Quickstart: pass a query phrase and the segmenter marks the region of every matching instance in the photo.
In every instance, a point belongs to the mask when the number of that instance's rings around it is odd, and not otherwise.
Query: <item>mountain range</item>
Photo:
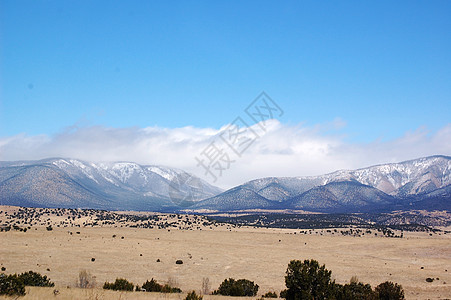
[[[451,157],[445,156],[432,156],[403,162],[379,165],[355,170],[342,170],[320,176],[300,177],[275,177],[263,178],[250,181],[209,199],[194,204],[190,209],[231,210],[238,210],[251,208],[258,209],[294,209],[329,213],[334,212],[344,213],[349,212],[389,211],[399,209],[451,209]]]
[[[158,166],[145,166],[129,162],[95,163],[72,159],[53,158],[35,161],[0,162],[0,203],[6,205],[32,206],[37,207],[90,208],[112,210],[172,211],[190,205],[195,202],[218,194],[223,191],[182,170]]]
[[[59,158],[34,161],[0,162],[0,203],[9,205],[55,207],[79,207],[118,210],[189,211],[197,212],[212,211],[226,212],[258,209],[271,210],[300,210],[330,213],[372,212],[416,209],[439,210],[451,210],[451,156],[431,156],[397,163],[384,164],[355,170],[342,170],[320,176],[298,177],[270,177],[253,180],[225,191],[211,185],[197,177],[181,170],[159,166],[144,166],[129,162],[95,163],[72,159],[63,159]]]

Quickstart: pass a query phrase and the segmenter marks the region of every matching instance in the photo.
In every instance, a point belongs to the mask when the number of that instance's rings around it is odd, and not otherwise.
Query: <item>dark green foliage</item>
[[[320,266],[316,260],[304,260],[303,262],[299,260],[292,260],[289,264],[286,272],[285,281],[287,289],[285,296],[285,298],[289,300],[298,299],[327,299],[332,297],[336,292],[337,288],[335,282],[331,280],[331,271],[327,270],[324,265]]]
[[[280,296],[278,297],[285,299],[287,298],[287,289],[284,290],[283,290],[280,292]]]
[[[5,267],[1,267],[1,271],[6,271],[6,268]]]
[[[318,262],[314,260],[304,260],[303,262],[298,260],[294,260],[289,263],[287,270],[285,280],[287,289],[280,292],[280,297],[289,300],[298,300],[309,299],[313,300],[323,299],[346,300],[399,300],[404,299],[404,292],[401,285],[387,281],[381,284],[373,291],[370,285],[359,282],[356,277],[352,278],[350,283],[343,285],[337,284],[331,280],[331,272],[326,269],[324,265],[320,266]]]
[[[268,291],[270,292],[268,292],[261,297],[265,298],[277,298],[277,294],[274,292]]]
[[[25,295],[25,286],[22,280],[16,274],[12,275],[0,274],[0,295],[5,295],[9,296],[18,295]]]
[[[51,225],[50,224],[47,228],[46,226],[47,231],[52,231],[53,229]]]
[[[375,291],[377,295],[377,299],[384,300],[397,300],[404,299],[404,292],[402,286],[392,282],[387,281],[383,283],[382,283],[375,288]]]
[[[105,282],[103,289],[117,290],[128,291],[133,291],[133,287],[134,287],[133,283],[130,282],[125,279],[121,278],[117,278],[115,282],[113,283]]]
[[[188,293],[184,300],[202,300],[203,298],[202,296],[198,295],[197,295],[195,291],[193,291]]]
[[[30,272],[25,272],[17,276],[23,281],[23,282],[25,286],[32,286],[49,287],[53,287],[54,285],[46,275],[43,276],[37,272],[29,271]]]
[[[174,287],[169,286],[171,285],[166,284],[162,287],[161,292],[164,293],[180,293],[183,291],[180,288]]]
[[[161,292],[162,286],[162,285],[157,282],[157,281],[152,278],[151,281],[149,281],[147,280],[142,286],[143,289],[148,292]]]
[[[338,300],[376,300],[376,293],[374,292],[369,284],[364,284],[360,282],[351,282],[350,284],[340,285],[336,284],[335,298]]]
[[[216,291],[213,292],[214,295],[239,296],[254,296],[257,294],[259,286],[253,282],[246,279],[242,279],[236,280],[232,278],[224,280]]]
[[[157,281],[152,278],[150,281],[146,281],[142,286],[142,290],[143,289],[148,292],[152,292],[171,293],[180,293],[183,291],[182,290],[176,287],[171,287],[171,286],[167,284],[163,285],[159,284]]]

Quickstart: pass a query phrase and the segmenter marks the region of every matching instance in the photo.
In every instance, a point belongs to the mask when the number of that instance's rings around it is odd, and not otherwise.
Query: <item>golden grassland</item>
[[[442,299],[451,298],[451,235],[404,232],[404,238],[392,238],[369,236],[358,237],[335,235],[319,230],[312,231],[312,234],[299,234],[299,230],[252,228],[232,228],[226,225],[215,227],[204,227],[200,230],[160,229],[113,227],[56,227],[50,232],[43,226],[33,226],[26,232],[14,231],[0,232],[0,265],[6,268],[6,273],[19,273],[32,270],[48,276],[54,283],[60,294],[55,296],[52,288],[39,288],[27,287],[27,295],[22,299],[184,299],[184,294],[163,294],[132,292],[117,292],[101,290],[103,283],[121,277],[140,285],[153,278],[162,283],[174,283],[185,292],[192,290],[200,292],[203,278],[208,278],[211,285],[210,291],[215,290],[225,278],[246,278],[260,285],[259,296],[269,291],[279,292],[284,288],[284,276],[288,262],[293,259],[315,259],[332,271],[333,278],[340,283],[347,283],[352,276],[357,276],[359,280],[374,286],[388,280],[403,285],[407,299]],[[80,289],[75,287],[80,270],[86,270],[96,277],[97,289]],[[203,299],[218,299],[222,297],[207,295]],[[432,283],[425,282],[427,277],[436,278]],[[177,259],[183,260],[183,265],[174,264]]]

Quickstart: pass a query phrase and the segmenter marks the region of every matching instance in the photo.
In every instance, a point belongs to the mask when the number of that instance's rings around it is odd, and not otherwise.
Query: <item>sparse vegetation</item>
[[[162,285],[158,283],[155,279],[152,278],[149,282],[148,279],[142,286],[142,287],[137,286],[136,290],[144,290],[147,292],[152,292],[171,293],[180,293],[183,291],[182,290],[176,287],[174,287],[169,284]]]
[[[441,231],[438,229],[434,229],[433,226],[449,226],[451,223],[448,218],[437,218],[412,211],[410,212],[400,212],[395,214],[377,213],[369,213],[356,215],[351,213],[323,214],[250,214],[235,216],[214,216],[214,220],[218,222],[229,223],[237,227],[244,226],[301,229],[322,229],[331,234],[340,234],[348,236],[361,237],[367,234],[372,234],[374,230],[374,236],[396,238],[404,238],[403,231],[428,232],[435,233]],[[359,227],[362,229],[349,229],[349,227]],[[307,231],[301,231],[300,234],[307,234]],[[338,232],[335,230],[338,228],[344,228]],[[334,228],[334,231],[328,230]]]
[[[134,286],[133,283],[130,282],[125,279],[121,278],[117,278],[114,283],[105,282],[103,289],[117,290],[126,291],[133,291]]]
[[[221,284],[218,289],[213,292],[214,295],[237,296],[254,296],[257,294],[259,286],[251,281],[246,279],[242,279],[236,280],[232,278],[224,280]]]
[[[167,284],[165,284],[162,288],[161,292],[164,293],[182,293],[182,290],[181,289],[177,287],[173,287]]]
[[[29,271],[23,273],[17,276],[21,279],[25,286],[32,286],[49,287],[53,287],[54,283],[50,281],[50,280],[45,274],[44,276],[39,273],[31,271]]]
[[[202,294],[206,295],[209,294],[210,290],[210,283],[209,278],[204,277],[202,281]]]
[[[80,288],[91,288],[95,287],[95,277],[92,276],[88,271],[84,270],[83,270],[79,272],[79,274],[76,286]]]
[[[19,237],[24,241],[20,246],[21,255],[30,249],[30,253],[34,252],[35,248],[39,244],[34,242],[36,233],[39,235],[44,234],[48,239],[48,241],[54,242],[55,246],[66,247],[69,245],[66,241],[72,243],[80,241],[80,245],[84,245],[94,237],[93,233],[100,229],[83,229],[88,226],[109,227],[133,227],[151,228],[153,225],[155,229],[172,228],[181,224],[176,224],[170,219],[169,215],[149,216],[129,217],[137,223],[128,223],[128,217],[120,219],[119,214],[114,213],[114,217],[110,220],[106,217],[102,219],[103,214],[108,215],[110,212],[97,211],[93,210],[88,213],[84,210],[74,210],[74,220],[81,220],[78,224],[74,222],[66,224],[62,223],[58,224],[59,219],[53,219],[51,214],[45,215],[50,212],[60,215],[71,210],[44,209],[27,209],[27,213],[22,212],[15,215],[16,219],[9,219],[15,214],[11,213],[6,218],[4,213],[0,219],[0,229],[10,230],[14,232],[3,233],[6,239],[10,239],[12,236]],[[427,235],[430,233],[436,235],[440,234],[445,235],[447,231],[434,231],[425,225],[406,228],[391,224],[383,225],[377,225],[377,223],[372,227],[365,228],[363,223],[359,225],[357,218],[356,223],[349,224],[347,225],[343,223],[345,227],[318,229],[286,230],[281,230],[278,235],[271,235],[270,239],[265,239],[265,246],[267,240],[268,247],[283,247],[284,255],[284,259],[289,258],[292,252],[284,251],[289,247],[295,245],[295,247],[301,251],[306,250],[302,255],[312,255],[315,245],[313,237],[304,235],[327,235],[346,236],[346,245],[350,241],[352,236],[353,243],[362,243],[375,241],[375,243],[382,243],[381,239],[388,238],[406,238],[405,241],[392,241],[394,245],[400,242],[408,244],[410,248],[415,246],[408,238],[413,235],[405,231],[413,230],[416,231],[426,231],[417,235],[421,237],[426,236],[429,241],[434,242]],[[140,248],[143,244],[139,245],[141,241],[139,235],[135,235],[130,232],[130,235],[122,228],[116,229],[108,229],[108,231],[102,231],[102,242],[111,243],[112,246],[121,244],[127,246],[131,243],[138,242],[137,251],[132,255],[139,264],[134,266],[140,268],[154,267],[163,268],[164,266],[168,267],[172,264],[173,267],[190,270],[191,265],[197,263],[196,259],[204,260],[203,263],[211,265],[211,258],[206,254],[202,254],[198,251],[194,249],[187,249],[182,251],[189,251],[188,256],[178,253],[176,257],[171,259],[172,256],[166,256],[160,252],[155,252],[158,256],[153,256],[153,253],[145,252],[144,248]],[[348,284],[338,284],[334,282],[333,283],[332,276],[329,277],[332,296],[329,297],[339,300],[342,299],[404,299],[404,292],[401,286],[395,283],[385,282],[374,288],[377,284],[372,287],[368,284],[359,282],[358,278],[354,276]],[[441,263],[433,263],[418,267],[410,265],[411,273],[409,273],[408,264],[399,267],[407,272],[405,280],[417,277],[418,285],[410,286],[406,293],[413,295],[412,290],[430,286],[430,290],[434,289],[434,297],[439,293],[443,294],[443,287],[442,283],[449,282],[445,275],[439,277],[438,269],[442,272],[446,270]],[[50,276],[60,276],[62,263],[60,263],[63,259],[53,251],[42,252],[39,258],[30,267],[30,269],[36,268],[40,271],[53,271]],[[199,274],[197,291],[198,295],[207,295],[217,286],[213,286],[210,290],[210,283],[207,277],[202,279],[202,288],[199,281],[203,276],[211,276],[211,273]],[[100,252],[87,256],[83,256],[83,263],[88,263],[94,267],[100,260],[103,263],[111,259]],[[18,269],[18,265],[7,256],[6,259],[2,261],[1,270],[10,272]],[[164,232],[160,231],[155,231],[156,235],[153,237],[157,243],[164,246],[167,241],[166,229]],[[393,275],[391,278],[402,283],[398,273],[394,272],[394,266],[387,261],[386,276]],[[58,280],[57,285],[63,282],[74,282],[76,278],[76,273],[71,273],[68,275],[63,273]],[[180,291],[180,289],[171,287],[175,286],[169,283],[164,285],[155,282],[159,287],[159,292],[171,292]],[[324,216],[312,216],[306,221],[311,222],[311,225],[324,225],[326,220],[321,220]],[[31,213],[35,210],[39,213],[36,214],[42,216],[40,220],[45,224],[33,223],[34,217],[26,214]],[[266,287],[272,285],[268,285],[268,277],[264,277],[255,282]],[[359,272],[357,268],[358,263],[352,268],[345,272],[349,276]],[[184,265],[180,266],[173,266],[176,261],[177,257],[183,259]],[[278,296],[275,292],[262,293],[262,297],[267,297]],[[270,224],[276,215],[268,216],[264,224]],[[77,226],[81,229],[74,229],[64,230],[61,228],[67,226]],[[281,292],[281,297],[288,298],[288,289]],[[328,257],[324,251],[320,251],[316,257]],[[25,226],[33,226],[33,228],[25,233],[16,233],[15,230],[25,232],[25,229],[30,228]],[[412,251],[412,255],[419,258],[422,257],[423,253],[413,253],[418,251]],[[380,263],[380,260],[369,259],[368,264]],[[367,215],[363,214],[361,215],[354,215],[354,217],[366,219]],[[237,228],[242,225],[231,226],[223,229],[230,229]],[[178,220],[185,220],[185,216],[177,215]],[[340,221],[340,216],[336,215],[331,217],[336,219],[336,221]],[[222,267],[229,263],[224,260],[221,260]],[[392,218],[388,215],[384,218],[391,222]],[[424,290],[419,292],[423,299],[425,294]],[[359,237],[364,237],[366,240],[356,241]],[[48,226],[52,227],[52,231],[45,230]],[[123,240],[119,239],[122,235],[128,238]],[[235,267],[235,262],[231,262],[230,266]],[[193,218],[185,222],[189,225]],[[341,245],[337,251],[345,249]],[[87,280],[87,287],[89,287],[91,281]],[[137,291],[142,291],[142,288],[138,286]],[[361,256],[362,252],[357,252],[356,255]],[[315,284],[320,284],[322,280],[318,280]],[[332,241],[329,236],[325,241]],[[384,258],[391,254],[384,253]],[[136,257],[141,253],[144,257]],[[48,254],[52,254],[51,259],[48,258]],[[83,231],[83,235],[78,231],[74,230],[79,230]],[[82,287],[82,285],[77,282],[77,286]],[[63,218],[61,222],[67,222]],[[197,230],[193,226],[191,230]],[[14,275],[18,278],[22,275]],[[116,283],[108,283],[113,286]],[[219,288],[215,293],[219,294]],[[326,275],[327,268],[323,273]],[[220,223],[215,223],[214,227]],[[65,294],[62,290],[60,294]],[[441,246],[436,249],[444,248]],[[160,262],[156,265],[155,261]],[[160,227],[154,224],[160,224]],[[191,235],[188,232],[186,236]],[[160,256],[162,263],[158,258]],[[194,253],[193,257],[190,253]],[[434,277],[426,277],[434,275]],[[187,284],[184,280],[183,284]],[[261,216],[262,220],[265,217]],[[341,216],[345,218],[348,216]],[[39,274],[42,277],[46,277]],[[96,258],[90,256],[95,256]]]
[[[185,300],[202,300],[203,298],[202,296],[198,295],[197,295],[195,291],[190,291],[192,292],[189,292],[185,298]]]
[[[149,282],[148,280],[142,285],[142,289],[143,289],[147,292],[161,292],[162,286],[162,285],[158,283],[155,279],[152,278]]]
[[[270,291],[266,293],[261,297],[266,298],[277,298],[277,294],[274,292]]]
[[[389,282],[385,282],[377,286],[374,291],[369,284],[365,284],[358,281],[357,277],[352,277],[350,283],[344,285],[338,284],[331,280],[331,271],[327,270],[324,265],[320,266],[316,260],[306,260],[302,261],[296,260],[292,260],[289,264],[287,270],[287,274],[285,278],[287,289],[280,293],[280,297],[288,300],[309,299],[325,299],[348,300],[373,300],[377,299],[384,300],[399,300],[404,299],[404,292],[401,286],[395,283]]]
[[[120,227],[140,228],[177,229],[199,229],[203,226],[209,226],[215,224],[205,216],[179,215],[175,214],[163,215],[156,215],[152,214],[146,215],[139,215],[92,209],[51,208],[35,208],[20,207],[9,213],[5,212],[1,215],[10,220],[0,225],[0,232],[14,230],[25,232],[33,226],[38,225],[43,226],[50,231],[57,227],[99,227],[120,225]],[[50,216],[64,217],[63,220],[52,222]],[[82,234],[79,230],[74,234]],[[114,233],[113,238],[118,237]],[[126,239],[122,235],[120,239]],[[21,221],[16,223],[15,221]]]

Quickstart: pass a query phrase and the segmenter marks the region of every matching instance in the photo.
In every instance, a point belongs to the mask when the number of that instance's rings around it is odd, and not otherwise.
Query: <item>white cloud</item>
[[[387,162],[396,162],[436,154],[451,155],[451,123],[434,133],[421,128],[390,141],[376,141],[364,144],[349,143],[341,131],[346,124],[343,120],[338,119],[329,123],[311,127],[301,125],[285,125],[273,120],[266,122],[266,134],[258,124],[251,127],[261,136],[243,153],[242,157],[237,157],[229,148],[223,148],[234,162],[214,184],[226,188],[260,177],[273,176],[301,176],[322,174],[340,169],[354,169]],[[53,136],[42,135],[30,136],[23,134],[10,137],[0,138],[0,160],[28,160],[52,157],[67,157],[93,161],[133,161],[143,164],[154,164],[180,168],[195,174],[212,183],[211,177],[205,176],[202,168],[197,166],[196,158],[214,140],[219,146],[218,134],[227,128],[228,124],[219,129],[187,127],[170,129],[157,127],[139,128],[108,128],[99,126],[78,128],[73,127]]]

